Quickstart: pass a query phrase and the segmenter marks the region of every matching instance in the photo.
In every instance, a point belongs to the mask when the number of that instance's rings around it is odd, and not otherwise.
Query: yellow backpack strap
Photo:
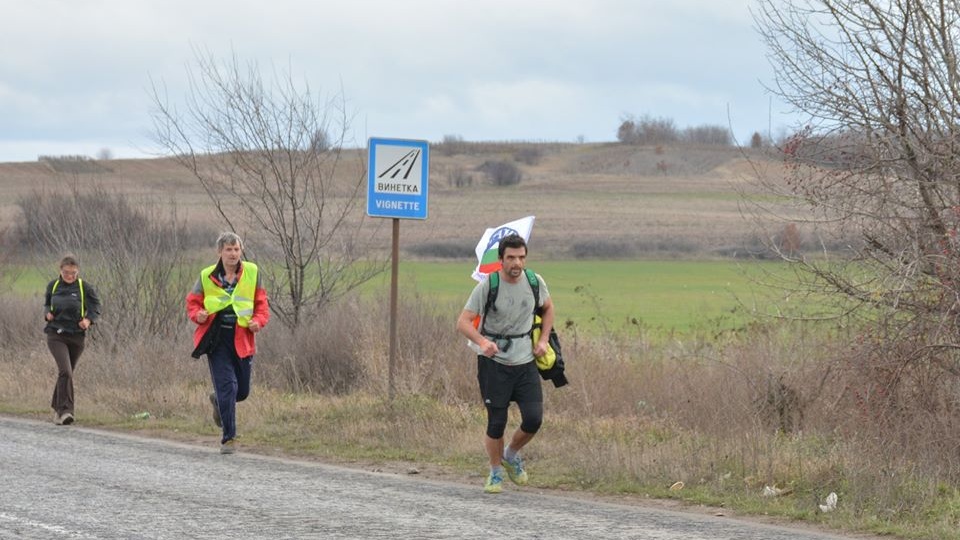
[[[85,298],[83,284],[82,279],[78,278],[78,283],[80,292],[81,306],[81,319],[85,318]]]
[[[50,294],[51,296],[50,307],[50,311],[53,312],[53,304],[52,297],[60,281],[58,278],[53,284],[51,288]]]
[[[81,319],[85,317],[85,298],[82,279],[78,278],[78,283],[80,292],[81,306]],[[50,311],[53,312],[53,306],[52,297],[54,293],[60,282],[58,278],[54,283],[52,287],[50,292],[51,296],[51,300]]]

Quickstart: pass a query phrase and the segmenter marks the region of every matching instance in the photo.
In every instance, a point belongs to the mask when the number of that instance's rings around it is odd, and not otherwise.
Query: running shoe
[[[484,493],[502,493],[502,485],[503,481],[501,473],[497,472],[491,472],[488,477],[485,484],[484,489]]]
[[[235,447],[235,443],[233,439],[230,439],[221,444],[220,450],[220,454],[231,454],[235,453],[236,448]]]
[[[519,485],[526,485],[528,481],[528,475],[524,468],[522,459],[518,453],[512,460],[504,458],[501,462],[508,475],[508,476],[513,483]]]

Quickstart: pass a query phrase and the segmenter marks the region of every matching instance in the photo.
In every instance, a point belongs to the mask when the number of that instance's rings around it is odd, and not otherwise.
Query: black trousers
[[[47,341],[48,347],[57,365],[58,373],[50,405],[59,416],[67,413],[74,414],[74,396],[73,375],[80,357],[84,349],[85,336],[81,334],[69,334],[65,333],[59,334],[51,332],[47,334]]]

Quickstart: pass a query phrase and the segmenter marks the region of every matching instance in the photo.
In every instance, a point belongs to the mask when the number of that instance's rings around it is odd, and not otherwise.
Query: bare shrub
[[[279,389],[300,392],[314,392],[326,394],[345,394],[363,385],[364,365],[361,358],[360,337],[357,331],[363,315],[361,306],[355,298],[349,297],[343,299],[305,326],[294,331],[283,326],[271,328],[271,332],[265,332],[258,343],[260,350],[259,357],[263,358],[262,367],[267,373],[268,384]]]
[[[85,188],[74,185],[66,192],[47,193],[42,191],[34,191],[20,198],[17,202],[21,215],[13,236],[21,246],[42,246],[53,252],[71,250],[99,250],[111,247],[113,243],[119,241],[121,248],[128,250],[134,247],[135,237],[116,233],[117,230],[140,231],[148,226],[148,218],[135,207],[126,196],[108,192],[101,185]]]
[[[79,155],[63,155],[59,156],[47,155],[39,155],[37,161],[47,164],[54,172],[64,174],[91,174],[111,172],[113,170],[87,156]]]
[[[550,411],[556,415],[579,414],[593,419],[650,417],[656,411],[651,399],[656,397],[655,385],[662,384],[661,380],[651,375],[663,367],[654,350],[645,346],[641,341],[613,333],[600,335],[581,335],[575,326],[560,324],[558,330],[564,353],[565,371],[572,384],[562,389],[553,389],[549,383],[545,383],[544,392]]]
[[[652,145],[673,143],[679,141],[681,137],[672,119],[664,118],[656,118],[646,115],[638,119],[628,114],[622,120],[617,135],[618,140],[623,143],[630,144]]]
[[[475,256],[473,247],[461,242],[441,242],[428,242],[420,243],[404,248],[408,253],[420,257],[439,258],[443,259],[464,258],[470,258]]]
[[[445,134],[443,137],[441,142],[435,146],[440,153],[445,156],[452,156],[464,152],[465,145],[464,143],[464,139],[461,135],[453,134]]]
[[[495,186],[502,187],[516,185],[520,183],[523,175],[520,169],[513,162],[488,160],[479,166],[477,170],[486,174],[490,182]]]
[[[398,350],[394,384],[398,394],[421,394],[449,403],[474,402],[476,391],[476,356],[465,346],[465,341],[454,329],[454,321],[462,306],[458,303],[439,305],[435,300],[416,291],[401,289],[399,298],[400,312],[397,324]],[[364,303],[364,316],[359,327],[354,330],[362,349],[361,357],[364,362],[364,389],[377,395],[387,395],[389,376],[389,306],[387,302],[368,301]],[[464,300],[469,293],[469,289],[464,289]]]
[[[543,150],[538,146],[527,146],[518,150],[514,154],[514,161],[528,165],[537,165],[543,159]]]
[[[663,238],[657,238],[641,239],[634,241],[629,245],[633,248],[629,250],[637,255],[648,255],[652,254],[671,255],[687,255],[695,253],[708,251],[710,247],[707,243],[699,244],[683,238],[677,237],[665,237]]]
[[[314,131],[310,139],[310,150],[314,153],[321,154],[332,149],[332,142],[327,130],[323,127],[317,127]]]
[[[943,371],[955,370],[956,351],[947,365],[943,365],[939,356],[944,354],[929,350],[918,355],[916,345],[903,341],[895,348],[878,349],[871,343],[883,339],[882,335],[887,329],[870,328],[857,335],[856,345],[839,358],[844,391],[836,404],[837,410],[846,412],[838,424],[843,432],[882,439],[886,448],[895,453],[923,454],[924,462],[941,463],[957,471],[960,459],[954,450],[960,446],[958,411],[960,413],[960,383],[955,376],[943,376]]]
[[[775,240],[775,245],[779,252],[788,257],[795,257],[799,254],[802,247],[802,238],[797,224],[793,223],[787,223],[779,235]]]
[[[836,349],[818,333],[797,324],[787,325],[774,322],[768,324],[753,324],[744,329],[741,335],[711,336],[708,328],[697,338],[685,340],[673,354],[677,360],[666,365],[662,374],[662,394],[655,404],[680,424],[703,433],[727,436],[740,431],[764,430],[769,433],[794,430],[804,425],[810,429],[830,431],[839,418],[824,418],[809,414],[810,410],[821,409],[834,398],[839,387],[830,357]],[[669,396],[683,396],[679,400]]]
[[[43,317],[43,297],[24,298],[7,294],[0,295],[6,308],[0,312],[0,343],[4,343],[4,348],[14,351],[29,347],[42,341],[42,329],[45,324]],[[24,316],[29,313],[34,316]]]
[[[269,385],[283,390],[329,394],[343,394],[361,390],[386,396],[388,383],[389,329],[389,308],[388,303],[352,295],[339,301],[308,327],[294,333],[277,328],[263,334],[259,343],[262,368]],[[402,308],[397,322],[398,336],[398,353],[395,385],[399,394],[423,394],[450,402],[462,402],[473,394],[475,365],[454,360],[466,348],[452,330],[451,316],[458,308],[452,305],[445,308],[414,291],[402,290],[400,302]]]
[[[765,386],[765,391],[760,391],[755,401],[759,413],[767,428],[780,433],[791,433],[802,429],[804,414],[804,407],[798,392],[795,388],[787,384],[784,373],[776,376],[769,374]]]
[[[570,247],[570,254],[577,259],[616,259],[631,258],[636,255],[636,250],[633,245],[624,241],[608,240],[594,240],[585,242],[574,242]]]
[[[577,259],[626,259],[655,256],[662,257],[680,257],[700,253],[714,254],[718,252],[715,247],[707,243],[697,243],[681,237],[652,237],[636,239],[624,239],[614,238],[572,242],[566,252],[568,256]],[[722,252],[725,256],[733,256],[737,250],[730,249]],[[744,248],[739,248],[742,254]]]
[[[472,186],[473,181],[473,177],[464,167],[456,166],[450,169],[447,176],[449,184],[453,187],[459,188]]]
[[[621,142],[627,144],[631,144],[636,142],[636,124],[631,118],[623,118],[618,128],[616,137]]]
[[[75,185],[71,190],[54,193],[34,192],[19,199],[21,218],[15,234],[19,244],[36,257],[44,260],[52,275],[56,275],[55,262],[63,253],[72,252],[80,256],[83,274],[96,286],[104,303],[104,313],[97,326],[105,338],[120,346],[126,337],[144,333],[168,337],[176,326],[169,323],[182,317],[182,299],[192,277],[180,272],[185,252],[186,225],[177,217],[175,208],[171,202],[169,215],[161,215],[155,207],[133,204],[125,194],[107,192],[104,188],[96,186],[82,189]]]
[[[704,125],[684,128],[679,139],[685,143],[694,144],[730,146],[732,142],[732,135],[729,129],[725,127],[717,125]]]
[[[416,291],[406,291],[402,297],[403,315],[398,322],[398,337],[397,390],[410,394],[424,394],[449,403],[473,402],[476,395],[476,357],[467,349],[464,338],[453,330],[453,322],[462,306],[459,302],[438,305],[435,299]],[[462,361],[462,351],[468,351],[466,363]],[[464,292],[464,300],[469,292],[469,286]]]
[[[83,386],[77,391],[85,406],[105,410],[124,418],[145,411],[158,418],[195,418],[195,411],[203,410],[202,405],[208,405],[205,399],[211,385],[206,359],[195,359],[190,356],[192,324],[171,324],[176,330],[167,335],[152,334],[126,335],[118,345],[116,341],[106,338],[104,328],[88,334],[87,345],[76,376],[78,384]],[[184,410],[183,404],[192,400],[197,404]]]

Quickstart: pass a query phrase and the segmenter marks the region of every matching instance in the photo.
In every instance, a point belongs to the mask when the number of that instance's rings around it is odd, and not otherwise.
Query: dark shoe
[[[73,423],[74,421],[74,416],[70,413],[64,413],[60,418],[60,424],[63,425],[69,425]]]
[[[219,410],[219,407],[216,395],[214,392],[209,395],[209,399],[212,405],[213,409],[213,421],[218,427],[222,427],[222,422]]]
[[[235,449],[235,444],[233,439],[231,439],[221,444],[220,450],[220,454],[231,454],[235,453],[236,447]]]

